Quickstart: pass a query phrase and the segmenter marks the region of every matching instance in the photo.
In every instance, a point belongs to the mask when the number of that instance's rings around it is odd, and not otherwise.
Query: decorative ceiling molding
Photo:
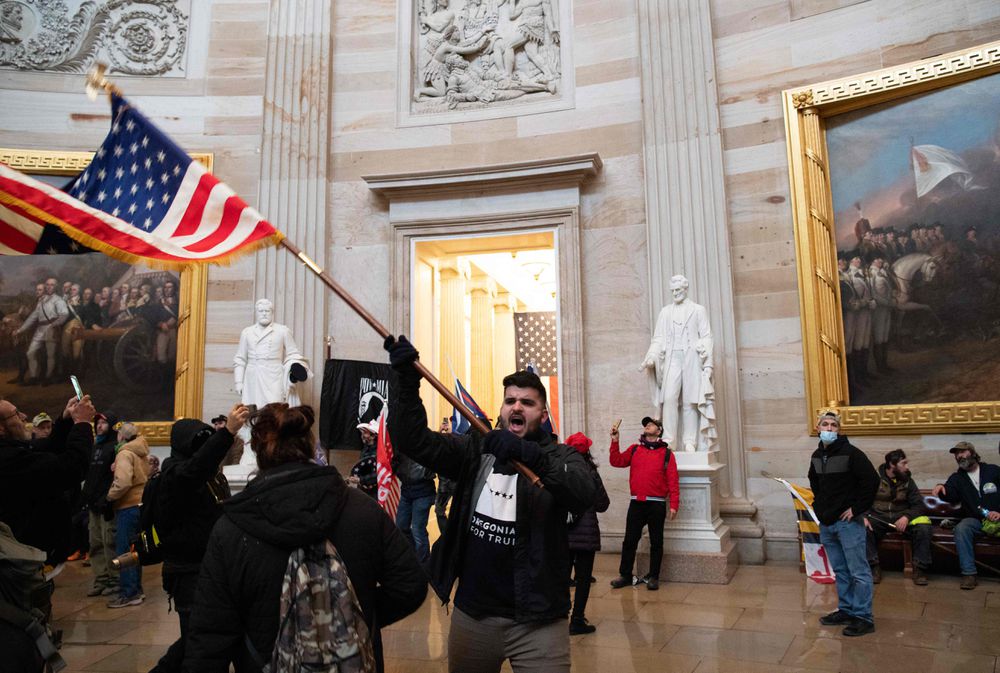
[[[145,76],[183,77],[192,0],[0,0],[0,69],[62,73],[84,73],[97,61],[108,62],[110,73]]]

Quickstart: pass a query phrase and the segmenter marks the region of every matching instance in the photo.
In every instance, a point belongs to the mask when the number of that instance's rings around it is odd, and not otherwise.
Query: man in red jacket
[[[679,506],[679,482],[676,461],[666,443],[661,440],[662,422],[646,416],[642,421],[644,432],[637,443],[630,446],[623,453],[619,448],[619,433],[617,427],[612,428],[609,462],[614,467],[630,467],[630,480],[631,500],[627,514],[626,527],[618,578],[611,581],[611,587],[618,588],[631,585],[633,581],[632,571],[637,547],[644,526],[648,527],[650,546],[649,572],[645,579],[648,590],[658,590],[663,547],[663,528],[667,513],[667,501],[669,497],[669,519],[674,520]]]

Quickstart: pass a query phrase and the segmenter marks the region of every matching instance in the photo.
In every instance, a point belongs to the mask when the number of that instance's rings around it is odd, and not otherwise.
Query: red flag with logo
[[[400,498],[400,479],[394,475],[392,467],[393,449],[386,425],[386,414],[384,410],[379,418],[379,423],[377,439],[377,498],[379,504],[394,521]]]

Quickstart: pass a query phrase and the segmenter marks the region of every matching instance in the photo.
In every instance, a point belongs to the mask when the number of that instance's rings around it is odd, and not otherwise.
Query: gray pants
[[[540,623],[518,623],[511,619],[499,617],[488,617],[478,621],[455,607],[452,614],[448,645],[449,657],[449,671],[453,673],[498,673],[505,659],[509,659],[514,673],[570,673],[570,660],[568,626],[566,618]]]
[[[111,561],[115,558],[116,540],[116,529],[115,520],[105,521],[102,515],[89,512],[90,559],[92,571],[94,575],[94,586],[105,587],[118,587],[119,583],[118,571],[113,568]]]

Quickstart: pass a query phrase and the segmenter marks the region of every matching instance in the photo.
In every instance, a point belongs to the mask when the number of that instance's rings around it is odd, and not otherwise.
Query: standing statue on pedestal
[[[682,275],[674,275],[670,284],[673,303],[662,308],[659,314],[650,346],[641,367],[655,375],[653,402],[662,412],[663,438],[674,449],[680,444],[684,451],[711,450],[717,437],[715,426],[713,373],[713,341],[706,308],[688,299],[689,281]],[[678,428],[679,415],[681,424]]]
[[[259,409],[270,403],[286,403],[290,406],[299,406],[301,402],[296,390],[296,384],[307,379],[311,374],[306,360],[302,355],[287,326],[273,323],[273,303],[268,299],[260,299],[255,303],[256,323],[242,330],[238,349],[234,357],[235,389],[244,405],[255,405]],[[247,435],[244,439],[246,444],[241,464],[257,462],[250,448],[249,424],[243,427]]]

